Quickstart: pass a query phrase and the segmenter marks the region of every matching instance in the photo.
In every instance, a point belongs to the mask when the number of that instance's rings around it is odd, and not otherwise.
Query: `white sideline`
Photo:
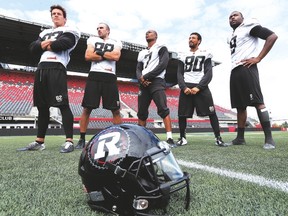
[[[232,178],[243,180],[243,181],[255,183],[261,186],[268,186],[266,187],[277,189],[282,191],[288,193],[288,182],[283,182],[265,178],[260,176],[242,173],[240,172],[236,172],[228,170],[212,167],[206,165],[198,164],[200,163],[189,162],[181,160],[177,160],[177,161],[180,165],[185,166],[189,168],[192,168],[206,171],[224,176],[226,176]]]

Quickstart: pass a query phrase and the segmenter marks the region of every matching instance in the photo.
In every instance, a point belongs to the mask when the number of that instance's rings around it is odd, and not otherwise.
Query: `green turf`
[[[263,177],[272,180],[286,183],[286,192],[272,187],[262,186],[257,183],[229,177],[198,169],[181,166],[183,170],[189,172],[191,176],[191,205],[189,211],[183,210],[183,193],[172,196],[168,209],[168,215],[246,215],[270,215],[280,216],[288,215],[287,205],[288,201],[288,132],[273,132],[277,148],[271,151],[263,150],[263,132],[246,132],[246,146],[231,146],[224,148],[215,146],[212,133],[202,133],[188,134],[188,145],[176,148],[172,150],[176,159],[229,171]],[[64,140],[64,136],[47,136],[46,141],[46,149],[41,152],[17,152],[16,149],[24,146],[35,138],[30,136],[0,137],[0,150],[1,154],[0,171],[1,175],[0,188],[0,215],[20,215],[103,215],[91,211],[87,204],[82,188],[80,177],[77,172],[78,161],[81,151],[77,150],[68,154],[59,154],[60,145]],[[234,138],[235,133],[222,133],[223,141],[228,141]],[[165,134],[158,137],[165,140]],[[178,134],[174,134],[174,138],[177,138]]]

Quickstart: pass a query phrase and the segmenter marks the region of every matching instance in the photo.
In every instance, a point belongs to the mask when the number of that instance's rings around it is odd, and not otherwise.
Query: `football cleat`
[[[245,139],[243,138],[236,138],[229,143],[227,144],[230,145],[245,145],[246,143]]]
[[[227,143],[224,142],[220,136],[216,138],[215,139],[215,144],[218,146],[223,147],[227,147],[228,146]]]
[[[73,151],[74,151],[74,146],[72,142],[66,141],[62,146],[60,152],[61,153],[69,153]]]
[[[182,137],[178,139],[177,144],[179,146],[183,146],[189,143],[187,141],[184,137]]]
[[[265,143],[263,146],[264,149],[267,150],[275,149],[276,148],[275,144]]]
[[[85,145],[85,140],[80,138],[75,148],[76,149],[83,149]]]
[[[178,146],[175,144],[173,139],[171,138],[169,138],[169,140],[168,138],[166,142],[169,144],[170,148],[174,148]]]
[[[37,150],[41,151],[45,149],[45,144],[43,144],[45,143],[41,144],[35,141],[33,142],[30,143],[30,145],[29,143],[27,147],[25,147],[17,149],[19,151],[39,151]]]

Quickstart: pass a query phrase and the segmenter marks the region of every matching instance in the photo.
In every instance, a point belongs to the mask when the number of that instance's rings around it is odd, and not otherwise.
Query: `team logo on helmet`
[[[105,169],[105,163],[107,162],[115,164],[119,164],[125,157],[129,150],[130,144],[130,138],[128,133],[123,129],[119,127],[111,127],[103,131],[98,134],[90,141],[88,149],[88,155],[90,163],[95,167],[99,169]]]

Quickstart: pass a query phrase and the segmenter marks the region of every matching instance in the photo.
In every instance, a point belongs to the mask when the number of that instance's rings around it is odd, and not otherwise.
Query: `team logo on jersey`
[[[58,95],[55,97],[57,102],[62,102],[63,100],[63,99],[62,95]]]
[[[253,94],[248,95],[250,96],[250,100],[253,101],[254,97],[253,99]]]
[[[214,112],[215,110],[214,106],[210,106],[209,108],[210,112]]]

